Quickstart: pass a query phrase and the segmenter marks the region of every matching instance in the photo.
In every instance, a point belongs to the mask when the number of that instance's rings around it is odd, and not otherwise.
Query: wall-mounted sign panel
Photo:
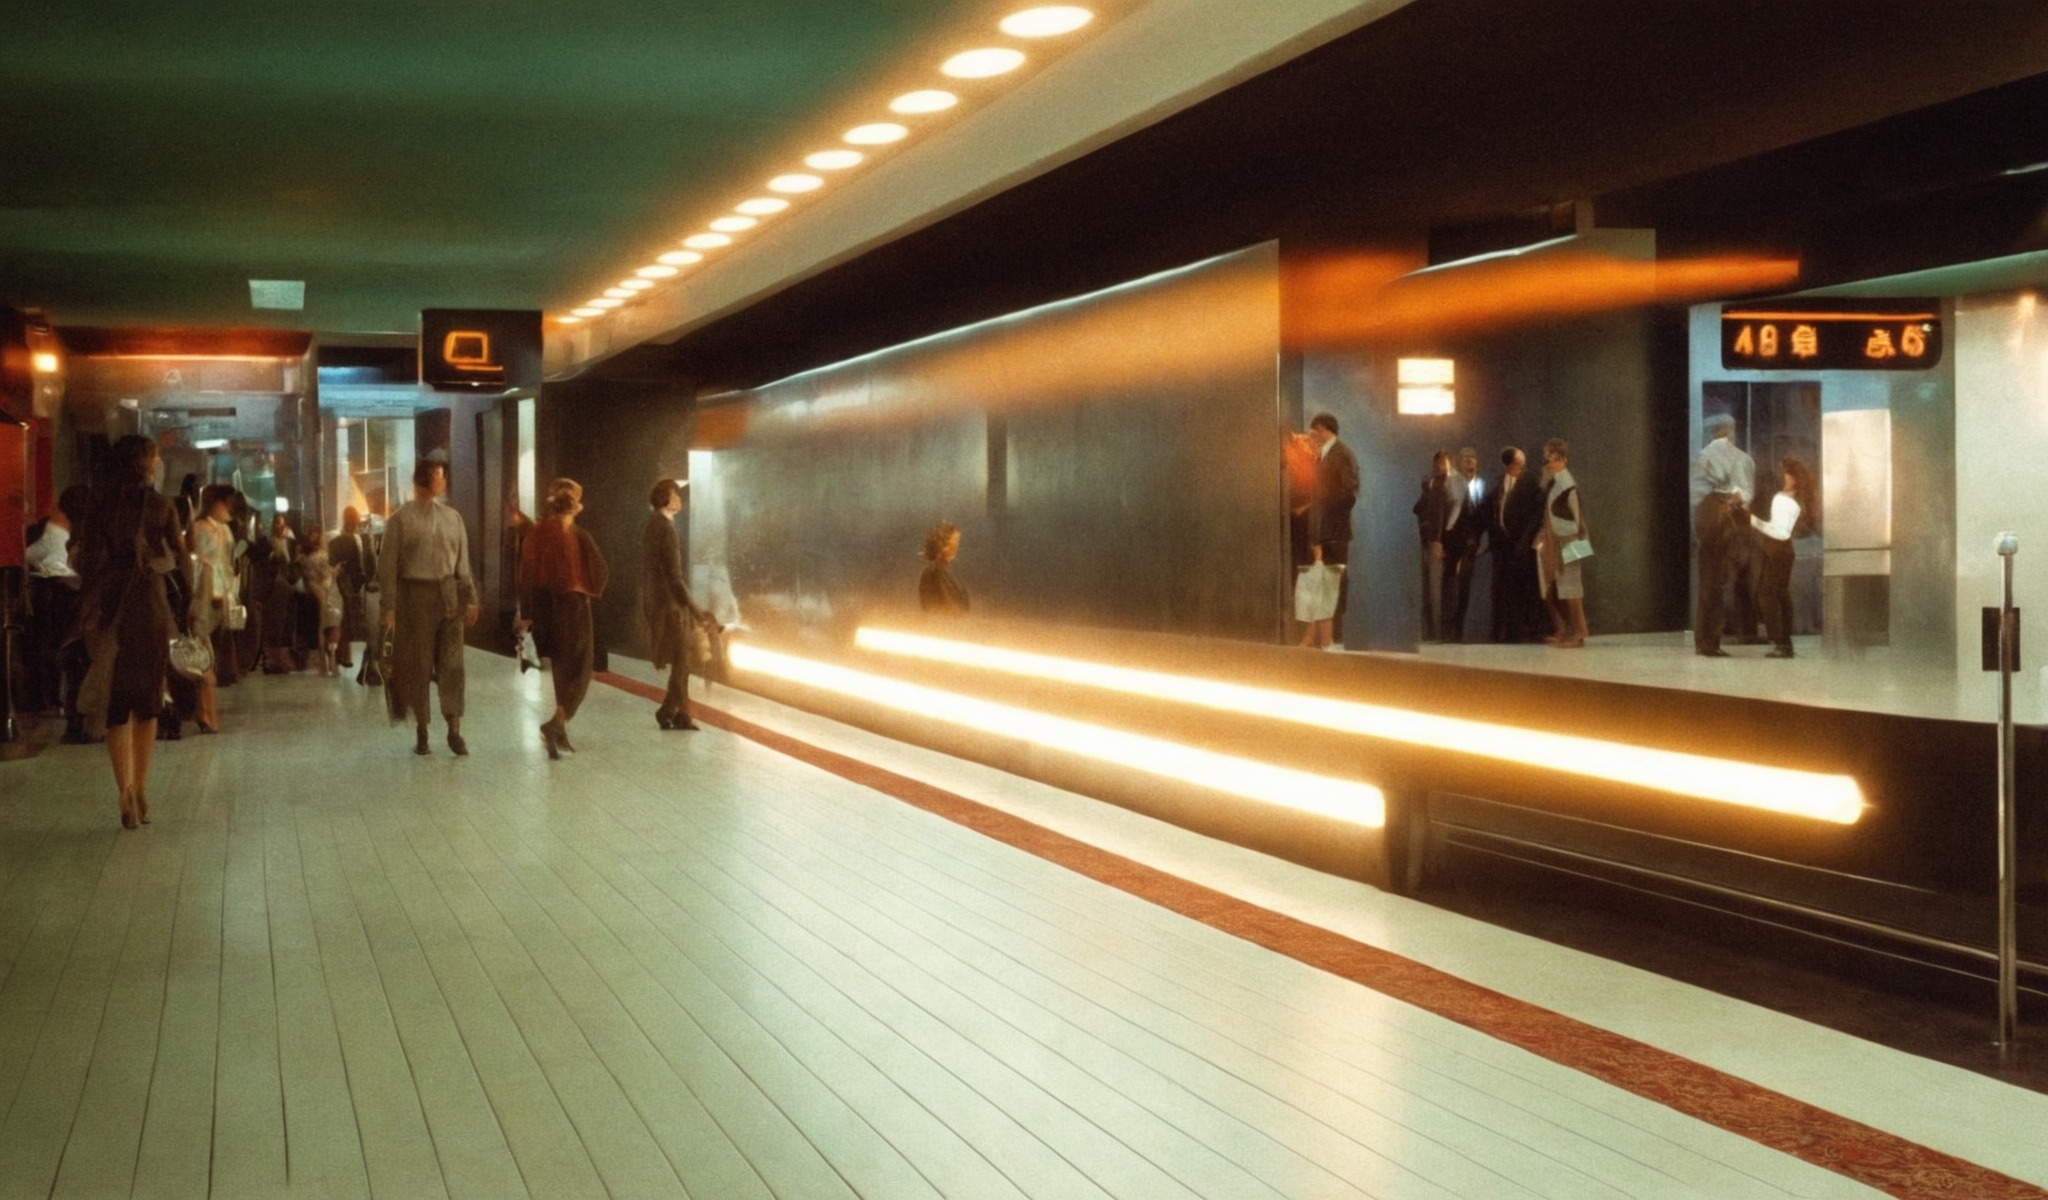
[[[542,322],[539,310],[470,310],[422,309],[419,356],[422,382],[432,388],[460,390],[485,389],[496,390],[538,386],[541,378]]]
[[[1932,299],[1774,301],[1723,306],[1721,314],[1721,361],[1726,369],[1814,371],[1818,370],[1913,370],[1931,368],[1942,359],[1943,332],[1938,303]]]

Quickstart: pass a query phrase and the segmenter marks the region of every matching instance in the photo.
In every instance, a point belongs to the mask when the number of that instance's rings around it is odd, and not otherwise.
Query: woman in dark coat
[[[593,675],[594,648],[591,603],[603,593],[609,570],[591,535],[574,521],[581,508],[582,487],[572,479],[560,478],[550,483],[544,506],[548,514],[534,526],[523,544],[518,574],[523,629],[531,627],[537,652],[549,661],[556,700],[554,716],[540,727],[543,744],[552,760],[564,750],[575,752],[566,730],[586,694]]]
[[[163,702],[170,642],[178,630],[168,586],[182,584],[186,561],[177,519],[171,503],[151,485],[159,457],[155,443],[131,434],[114,443],[82,532],[77,566],[82,577],[81,621],[100,678],[110,760],[116,778],[121,825],[129,830],[149,821],[147,790],[149,767]],[[179,586],[181,603],[190,586]]]
[[[695,604],[684,579],[680,548],[673,521],[682,504],[680,487],[671,479],[658,480],[649,493],[652,511],[643,533],[641,606],[648,632],[652,666],[669,671],[667,693],[655,716],[662,730],[696,730],[688,705],[688,651],[690,623],[706,621],[706,614]]]

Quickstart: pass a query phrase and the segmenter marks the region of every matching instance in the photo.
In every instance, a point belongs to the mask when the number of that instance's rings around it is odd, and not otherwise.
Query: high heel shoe
[[[134,799],[134,810],[138,823],[145,825],[150,823],[149,806],[146,790],[138,787],[135,792]]]
[[[674,722],[668,710],[664,708],[657,710],[655,717],[658,727],[665,732],[672,729]]]
[[[120,823],[123,829],[130,830],[138,828],[139,822],[134,808],[132,794],[124,789],[120,794],[118,800]]]

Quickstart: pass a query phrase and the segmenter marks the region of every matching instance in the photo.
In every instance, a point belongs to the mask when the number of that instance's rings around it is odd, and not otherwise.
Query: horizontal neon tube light
[[[1369,784],[1316,775],[970,697],[770,651],[742,642],[728,647],[730,666],[855,698],[860,701],[1035,744],[1236,795],[1373,828],[1385,826],[1385,794]]]
[[[1232,713],[1282,719],[1327,729],[1499,760],[1687,796],[1846,825],[1858,822],[1865,806],[1861,790],[1853,778],[1730,760],[1289,692],[1009,650],[978,644],[864,627],[856,635],[856,645],[873,650],[1193,704]]]
[[[1768,312],[1724,311],[1721,316],[1725,320],[1782,320],[1821,323],[1840,322],[1894,322],[1935,319],[1938,314],[1932,313],[1786,312]]]

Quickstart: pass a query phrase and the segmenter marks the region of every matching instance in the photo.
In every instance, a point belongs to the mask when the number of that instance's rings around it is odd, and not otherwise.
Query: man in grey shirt
[[[1724,620],[1724,591],[1732,574],[1737,582],[1737,621],[1742,639],[1753,638],[1756,626],[1754,602],[1751,594],[1746,511],[1754,488],[1755,466],[1752,456],[1734,444],[1735,418],[1723,412],[1707,416],[1703,423],[1710,439],[1693,464],[1691,486],[1697,543],[1699,596],[1695,632],[1695,654],[1725,658],[1721,645]]]
[[[438,683],[442,713],[448,725],[447,745],[457,757],[468,753],[460,729],[465,700],[464,627],[475,624],[481,611],[470,567],[465,526],[459,513],[441,501],[448,488],[446,463],[429,459],[418,464],[413,475],[415,498],[391,515],[381,548],[378,579],[385,605],[381,620],[383,628],[394,631],[393,672],[397,696],[416,721],[416,755],[429,755],[430,679]]]

